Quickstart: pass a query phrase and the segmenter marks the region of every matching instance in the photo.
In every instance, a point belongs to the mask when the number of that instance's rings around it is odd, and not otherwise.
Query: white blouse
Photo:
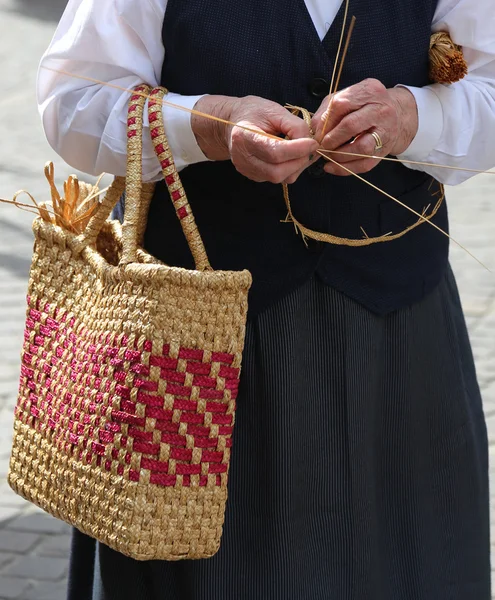
[[[484,170],[495,167],[495,12],[492,0],[439,0],[432,27],[433,31],[449,31],[454,41],[463,46],[470,73],[464,80],[450,86],[435,84],[420,88],[408,87],[416,98],[419,115],[419,130],[412,144],[400,158]],[[162,28],[167,0],[70,0],[41,65],[91,77],[127,88],[145,82],[154,86],[159,85],[164,54]],[[115,89],[41,69],[38,78],[38,101],[46,136],[53,149],[75,168],[94,175],[103,172],[124,175],[126,162],[126,118],[128,94]],[[179,168],[207,159],[198,146],[190,124],[190,113],[164,107],[167,137]],[[342,0],[304,0],[321,39],[339,11]],[[146,180],[160,179],[160,167],[154,155],[149,136],[145,135],[143,174]],[[471,173],[430,167],[422,169],[444,183],[457,184],[469,178]],[[170,92],[168,100],[191,109],[201,96],[180,96]]]

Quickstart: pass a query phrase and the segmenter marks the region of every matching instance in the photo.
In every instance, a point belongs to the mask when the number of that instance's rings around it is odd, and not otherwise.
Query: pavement
[[[68,565],[69,529],[64,523],[46,515],[14,494],[6,483],[13,417],[19,373],[19,358],[23,333],[27,280],[32,250],[31,215],[9,206],[0,204],[0,554],[0,600],[64,600]],[[0,129],[3,133],[0,143],[0,197],[9,198],[21,187],[28,190],[39,200],[46,199],[48,189],[43,176],[43,166],[46,160],[53,160],[58,181],[62,182],[73,170],[57,158],[44,139],[35,104],[34,87],[38,59],[48,44],[66,0],[0,0],[0,59],[3,91],[0,95]],[[452,245],[451,260],[456,274],[467,319],[483,396],[490,438],[490,454],[494,466],[495,440],[495,176],[478,176],[465,184],[447,190],[451,219],[452,236],[463,244],[491,269],[492,273],[484,269],[459,247]],[[492,498],[495,493],[495,483],[492,483]]]

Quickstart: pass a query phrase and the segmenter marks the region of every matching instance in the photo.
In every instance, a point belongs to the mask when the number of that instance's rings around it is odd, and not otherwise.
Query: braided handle
[[[121,177],[115,177],[100,206],[91,218],[86,227],[81,237],[84,246],[95,246],[97,238],[105,222],[108,218],[121,197],[125,189],[125,178]]]
[[[145,226],[146,215],[141,209],[141,195],[143,187],[142,176],[143,130],[143,118],[146,99],[152,87],[145,85],[141,85],[135,88],[136,93],[131,96],[129,103],[128,113],[126,191],[124,218],[122,226],[122,253],[119,266],[137,262],[138,239]]]
[[[144,109],[147,97],[154,96],[149,101],[149,118],[151,135],[156,153],[161,165],[164,178],[198,271],[211,270],[206,251],[168,144],[164,129],[162,106],[162,102],[167,91],[163,88],[157,88],[150,93],[151,87],[143,84],[137,87],[129,102],[128,115],[127,171],[126,178],[116,177],[98,211],[91,219],[81,239],[82,246],[94,245],[103,225],[120,198],[125,188],[126,195],[124,215],[124,221],[122,225],[122,253],[119,266],[137,262],[137,249],[142,240],[146,225],[148,209],[154,189],[154,184],[142,184],[143,119]]]
[[[121,264],[125,264],[137,261],[137,248],[142,241],[146,225],[148,209],[155,186],[154,184],[142,184],[142,141],[144,106],[151,87],[144,84],[134,89],[136,93],[131,96],[128,111],[128,146],[127,177],[115,177],[101,205],[95,214],[91,218],[84,232],[80,237],[81,247],[94,246],[101,229],[125,191],[126,197],[123,231],[123,248]]]
[[[168,93],[165,88],[159,87],[150,92],[153,99],[149,99],[149,115],[150,131],[155,151],[161,166],[164,179],[188,244],[192,254],[198,271],[211,270],[211,268],[203,242],[195,221],[194,216],[181,181],[165,134],[162,105],[164,96]]]

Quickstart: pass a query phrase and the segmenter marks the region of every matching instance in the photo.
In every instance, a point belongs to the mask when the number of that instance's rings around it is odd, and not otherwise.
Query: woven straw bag
[[[164,89],[152,90],[157,99],[150,102],[151,133],[171,197],[196,263],[194,271],[164,265],[140,248],[153,187],[142,183],[142,122],[147,86],[140,86],[130,100],[128,127],[128,167],[126,179],[116,178],[99,209],[80,236],[38,218],[34,221],[35,246],[28,291],[28,305],[9,482],[18,494],[121,553],[140,560],[154,559],[171,560],[211,557],[219,548],[224,518],[231,446],[251,275],[247,272],[212,271],[164,134],[161,105]],[[107,218],[126,187],[125,220],[123,226]]]

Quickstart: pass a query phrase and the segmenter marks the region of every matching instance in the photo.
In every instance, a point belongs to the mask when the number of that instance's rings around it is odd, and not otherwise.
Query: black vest
[[[357,248],[310,242],[308,249],[292,224],[282,223],[287,214],[280,185],[254,183],[239,174],[230,162],[209,162],[190,166],[180,173],[213,267],[230,270],[250,269],[254,279],[250,300],[250,314],[257,313],[316,273],[325,282],[381,315],[418,301],[440,281],[448,260],[448,240],[426,223],[395,241]],[[326,94],[343,22],[343,7],[321,43],[303,0],[169,0],[163,27],[163,38],[166,51],[161,84],[174,92],[188,95],[205,93],[236,96],[257,95],[283,104],[290,103],[315,111]],[[351,0],[351,11],[358,19],[343,72],[341,88],[374,77],[390,88],[400,83],[415,86],[428,85],[428,55],[431,23],[438,0]],[[418,218],[356,178],[322,175],[318,166],[309,168],[290,189],[294,215],[306,226],[342,237],[361,238],[363,228],[369,237],[402,231]],[[148,250],[169,264],[193,268],[193,264],[165,186],[160,184],[151,205],[145,243]],[[399,164],[383,162],[365,177],[418,212],[435,203],[439,185],[428,176]],[[447,212],[444,205],[433,220],[440,228],[448,229]]]

